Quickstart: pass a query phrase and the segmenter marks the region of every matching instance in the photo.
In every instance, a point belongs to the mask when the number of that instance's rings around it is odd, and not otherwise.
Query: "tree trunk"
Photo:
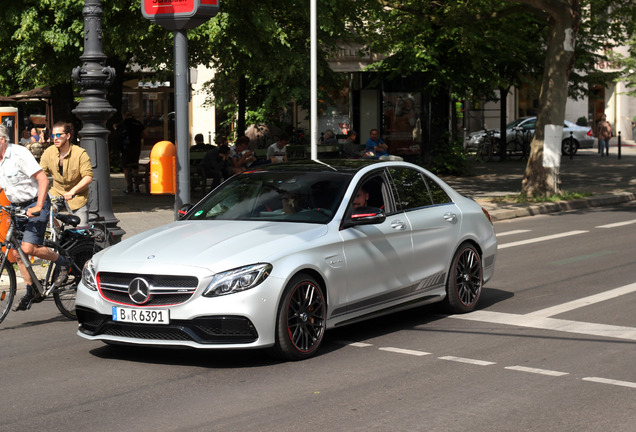
[[[549,125],[562,126],[564,122],[568,90],[569,75],[574,63],[574,47],[580,21],[580,0],[517,0],[547,12],[549,16],[549,31],[545,67],[539,99],[539,110],[534,137],[531,144],[531,149],[522,184],[522,193],[530,196],[535,195],[548,196],[559,191],[558,176],[559,167],[545,167],[544,160],[545,126]]]

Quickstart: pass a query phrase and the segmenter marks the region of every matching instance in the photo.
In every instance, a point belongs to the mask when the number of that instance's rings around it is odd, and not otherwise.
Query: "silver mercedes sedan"
[[[493,276],[497,247],[496,237],[488,213],[474,201],[459,194],[433,174],[411,163],[389,161],[347,160],[341,161],[274,164],[233,176],[194,206],[178,221],[131,237],[95,255],[85,266],[75,302],[81,337],[108,343],[218,349],[239,348],[269,348],[276,356],[291,360],[307,359],[318,351],[327,329],[442,300],[453,314],[475,310],[484,285]]]

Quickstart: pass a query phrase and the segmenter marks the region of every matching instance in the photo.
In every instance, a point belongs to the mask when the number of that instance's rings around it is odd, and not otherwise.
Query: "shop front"
[[[145,135],[141,149],[150,150],[155,143],[166,140],[174,143],[175,132],[174,91],[169,82],[160,82],[146,81],[134,79],[124,82],[122,98],[122,113],[131,112],[134,117],[145,125]]]

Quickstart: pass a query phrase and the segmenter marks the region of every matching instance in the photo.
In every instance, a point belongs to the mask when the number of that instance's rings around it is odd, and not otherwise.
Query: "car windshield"
[[[315,223],[326,223],[331,220],[353,175],[336,172],[306,172],[268,171],[264,170],[247,172],[231,178],[194,207],[185,218],[189,220],[234,220],[302,222]]]

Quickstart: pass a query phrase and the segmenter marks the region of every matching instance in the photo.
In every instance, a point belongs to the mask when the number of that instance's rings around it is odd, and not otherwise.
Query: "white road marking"
[[[449,317],[453,318],[491,323],[546,330],[550,330],[571,333],[621,339],[632,340],[636,341],[636,328],[574,321],[542,317],[537,317],[530,315],[522,315],[503,313],[484,311],[477,311],[464,315],[453,315]]]
[[[341,345],[357,347],[369,347],[374,345],[372,344],[360,342],[344,341],[340,340],[338,341],[333,341],[336,343]]]
[[[496,236],[499,237],[511,235],[514,235],[529,232],[532,230],[511,230],[513,231],[509,231],[501,233],[497,233]]]
[[[549,317],[559,314],[627,294],[636,293],[636,283],[627,285],[601,293],[533,312],[524,315],[485,311],[476,311],[466,314],[448,316],[452,318],[531,328],[605,337],[630,340],[636,340],[636,328],[603,324],[582,322],[551,318]]]
[[[636,219],[633,220],[620,222],[598,226],[596,228],[606,229],[611,228],[619,227],[636,223]]]
[[[410,355],[419,356],[431,355],[429,354],[431,353],[421,351],[411,350],[398,348],[390,347],[382,347],[378,350]]]
[[[560,376],[569,375],[569,373],[549,370],[533,368],[526,367],[520,366],[509,366],[504,369],[524,372],[538,374],[557,377]]]
[[[556,315],[576,309],[587,306],[624,295],[636,292],[636,283],[628,285],[572,301],[530,313],[524,316],[543,317],[548,317]]]
[[[437,357],[440,358],[438,359],[470,364],[481,366],[485,366],[497,364],[494,362],[473,359],[450,356],[444,356],[442,357]]]
[[[498,245],[498,249],[501,249],[529,244],[545,241],[576,235],[590,232],[589,231],[579,230],[562,233],[546,236],[540,237],[524,240],[502,244]]]
[[[636,383],[634,382],[623,381],[608,379],[597,377],[585,377],[587,378],[582,378],[582,380],[587,381],[605,384],[634,388],[636,388]]]

